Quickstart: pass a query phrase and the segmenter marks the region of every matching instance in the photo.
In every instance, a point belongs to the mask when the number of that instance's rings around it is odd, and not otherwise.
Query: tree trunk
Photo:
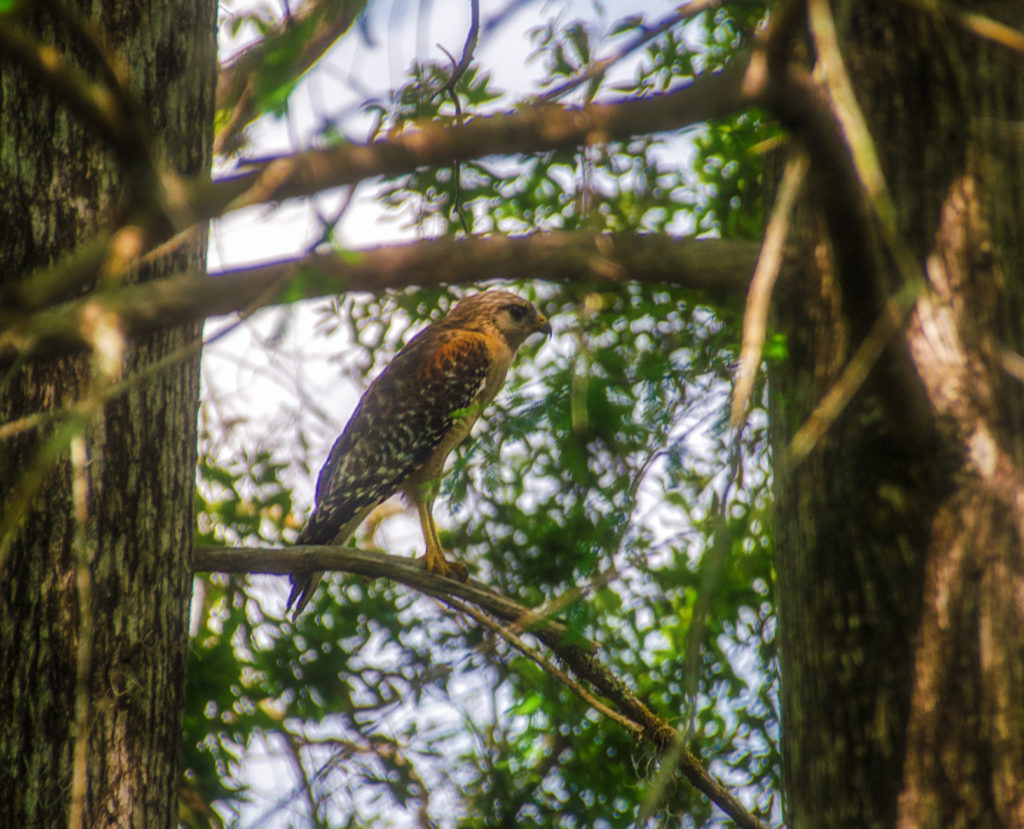
[[[58,414],[45,425],[0,439],[2,527],[8,531],[0,541],[0,650],[5,664],[0,679],[0,825],[9,827],[110,826],[174,826],[177,818],[178,766],[191,577],[198,371],[197,326],[127,343],[121,377],[132,385],[91,412]],[[123,194],[133,190],[133,174],[66,106],[20,66],[0,56],[0,288],[10,288],[36,269],[50,265],[97,231],[112,230],[123,217]],[[191,174],[208,168],[212,141],[216,6],[208,0],[133,0],[124,3],[81,3],[125,76],[157,158],[169,169]],[[94,398],[103,387],[103,368],[89,355],[20,365],[0,386],[0,423]],[[68,21],[37,11],[14,18],[67,59],[82,77],[101,83],[96,59]],[[204,267],[206,238],[196,238],[170,256],[130,274],[133,282]],[[167,355],[179,355],[168,368],[146,371]]]
[[[789,827],[1024,827],[1024,398],[1020,371],[1024,310],[1024,145],[1015,131],[1024,117],[1019,55],[909,4],[846,2],[832,3],[844,58],[896,206],[900,236],[926,279],[904,329],[894,336],[866,382],[803,463],[786,464],[790,440],[845,367],[881,309],[879,299],[903,283],[886,253],[878,273],[863,273],[859,284],[842,277],[824,223],[806,217],[795,234],[798,265],[778,297],[779,323],[789,340],[790,360],[772,371],[771,412],[776,464],[778,598],[783,689],[783,735]],[[1024,9],[1018,1],[957,4],[1021,29]]]

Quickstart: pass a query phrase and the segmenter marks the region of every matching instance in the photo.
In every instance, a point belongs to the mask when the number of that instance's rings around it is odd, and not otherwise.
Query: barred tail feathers
[[[323,546],[347,544],[364,519],[380,502],[374,502],[356,511],[355,515],[350,515],[349,520],[338,529],[336,524],[328,520],[322,521],[315,511],[296,540],[296,546],[309,545]],[[286,604],[286,611],[291,610],[292,620],[296,621],[311,599],[323,576],[323,572],[291,574],[292,588]]]
[[[287,601],[286,610],[291,610],[292,621],[297,621],[302,612],[312,597],[323,576],[322,572],[300,575],[292,575],[292,588]]]

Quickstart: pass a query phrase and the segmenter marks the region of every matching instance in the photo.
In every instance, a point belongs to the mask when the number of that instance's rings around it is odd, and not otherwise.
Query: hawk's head
[[[531,303],[512,293],[501,290],[488,290],[461,299],[451,310],[443,322],[460,328],[499,333],[514,352],[532,333],[540,332],[551,335],[551,324]]]

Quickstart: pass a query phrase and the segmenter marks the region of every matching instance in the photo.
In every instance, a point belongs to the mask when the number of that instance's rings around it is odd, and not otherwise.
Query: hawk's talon
[[[429,553],[414,560],[429,572],[439,576],[464,583],[469,581],[468,569],[462,562],[449,560],[441,556],[433,557]]]

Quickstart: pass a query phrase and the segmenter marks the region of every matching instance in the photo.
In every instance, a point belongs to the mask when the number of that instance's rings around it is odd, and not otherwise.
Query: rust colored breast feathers
[[[446,560],[440,548],[430,508],[447,455],[468,435],[476,419],[500,389],[518,347],[533,332],[551,333],[549,324],[533,305],[513,294],[497,290],[478,293],[460,301],[446,317],[423,330],[402,349],[366,391],[318,476],[315,508],[297,541],[298,545],[345,544],[369,512],[396,492],[402,490],[417,508],[427,544],[426,567],[442,575],[465,577],[465,568]],[[320,577],[319,573],[294,577],[289,605],[294,604],[296,617],[308,601]]]

